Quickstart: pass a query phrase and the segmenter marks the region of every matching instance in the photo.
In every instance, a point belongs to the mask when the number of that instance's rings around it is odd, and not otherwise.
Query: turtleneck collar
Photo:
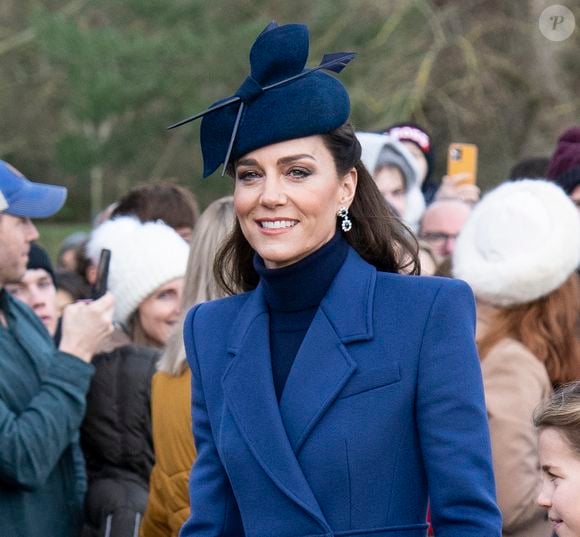
[[[349,246],[338,229],[333,238],[319,249],[303,259],[289,266],[277,269],[269,269],[265,267],[264,262],[256,253],[254,257],[254,268],[260,277],[266,300],[270,308],[274,310],[290,312],[302,310],[319,305],[344,261],[347,255]]]

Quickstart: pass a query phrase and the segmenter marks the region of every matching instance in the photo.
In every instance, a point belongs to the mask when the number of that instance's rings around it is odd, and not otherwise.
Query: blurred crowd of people
[[[147,537],[176,536],[189,514],[188,474],[197,454],[191,434],[191,374],[186,362],[181,330],[185,314],[193,305],[225,295],[214,276],[213,263],[221,242],[231,233],[235,219],[232,197],[218,198],[201,213],[191,191],[168,182],[138,186],[100,214],[92,230],[67,236],[53,263],[30,219],[53,215],[64,202],[63,192],[33,191],[43,186],[29,181],[7,163],[0,162],[0,308],[0,533],[7,537],[42,535],[67,536]],[[504,182],[482,196],[478,187],[453,176],[440,177],[434,167],[436,145],[426,130],[414,123],[395,124],[377,133],[358,132],[363,162],[390,208],[416,235],[422,277],[433,275],[466,280],[477,298],[477,341],[484,384],[498,498],[505,536],[550,537],[562,518],[580,536],[580,479],[578,383],[561,396],[571,398],[569,420],[557,414],[559,398],[544,408],[556,388],[580,381],[579,321],[580,201],[580,127],[569,128],[560,136],[550,159],[527,159],[514,166]],[[90,300],[101,249],[111,250],[107,295]],[[574,480],[567,497],[556,496],[552,482]],[[565,464],[575,465],[576,473],[557,474]],[[14,267],[25,260],[23,272]],[[567,462],[557,462],[563,452]]]

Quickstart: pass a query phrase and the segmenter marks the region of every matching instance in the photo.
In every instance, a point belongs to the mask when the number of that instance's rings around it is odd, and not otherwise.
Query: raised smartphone
[[[453,143],[449,146],[447,158],[447,175],[465,174],[465,178],[456,184],[476,184],[477,180],[477,170],[478,148],[475,144],[463,143]]]
[[[91,297],[94,300],[98,299],[106,293],[111,255],[111,250],[102,248],[97,268],[97,276],[94,284],[92,288]]]

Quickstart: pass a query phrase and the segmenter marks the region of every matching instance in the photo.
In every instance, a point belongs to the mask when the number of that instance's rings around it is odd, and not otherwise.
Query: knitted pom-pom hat
[[[558,288],[577,268],[580,262],[580,216],[576,208],[561,188],[548,181],[524,179],[520,181],[505,183],[488,193],[474,209],[457,240],[453,256],[453,275],[468,282],[478,298],[497,306],[506,307],[527,303],[547,295]]]
[[[143,223],[133,217],[121,217],[106,221],[93,231],[87,246],[87,254],[96,264],[102,248],[111,249],[111,258],[109,270],[108,288],[115,297],[114,319],[124,325],[143,300],[161,286],[174,279],[185,275],[189,249],[185,241],[170,227],[160,221]]]

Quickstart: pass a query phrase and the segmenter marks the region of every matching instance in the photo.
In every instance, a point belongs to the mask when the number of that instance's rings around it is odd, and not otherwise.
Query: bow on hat
[[[300,24],[278,25],[272,21],[260,34],[252,46],[250,53],[251,72],[233,96],[216,102],[209,109],[171,125],[169,129],[183,125],[203,116],[201,128],[201,141],[204,164],[204,178],[212,173],[223,163],[222,176],[229,162],[256,148],[289,139],[328,132],[344,123],[348,117],[350,106],[346,90],[338,80],[319,71],[323,69],[338,73],[355,57],[355,53],[337,53],[325,54],[320,64],[312,69],[305,69],[309,48],[308,27]]]

